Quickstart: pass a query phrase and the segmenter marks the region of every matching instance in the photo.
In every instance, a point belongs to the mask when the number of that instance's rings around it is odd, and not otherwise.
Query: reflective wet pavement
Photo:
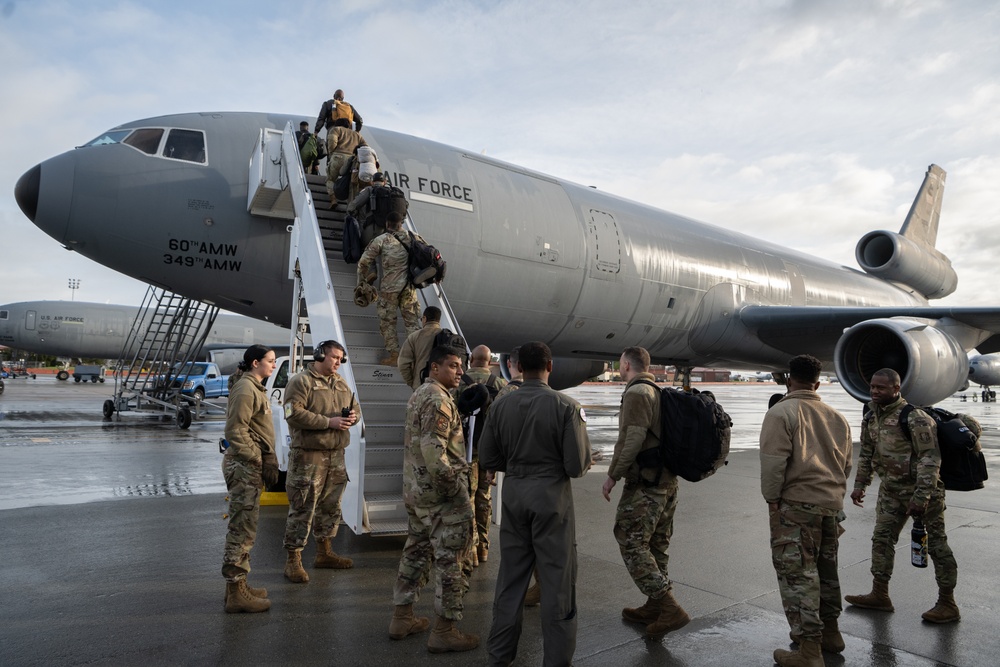
[[[402,539],[355,537],[345,530],[335,540],[335,549],[356,558],[353,571],[311,571],[312,581],[303,587],[289,584],[282,578],[284,507],[263,507],[251,581],[269,588],[273,609],[257,616],[222,614],[223,583],[219,571],[224,531],[225,491],[216,443],[223,429],[220,422],[197,423],[183,432],[168,420],[128,413],[118,422],[105,422],[99,411],[111,385],[79,385],[42,378],[8,380],[0,407],[0,664],[453,664],[486,663],[484,647],[465,655],[430,656],[419,637],[395,643],[386,637],[391,592]],[[646,642],[637,628],[620,621],[620,609],[643,600],[624,570],[611,530],[615,507],[599,497],[607,459],[575,484],[580,569],[578,665],[771,665],[771,650],[789,645],[768,548],[766,509],[759,495],[756,433],[774,384],[711,385],[736,423],[731,464],[706,482],[682,485],[670,561],[676,596],[694,620],[661,642]],[[840,617],[848,648],[842,656],[824,655],[827,665],[992,665],[1000,651],[995,612],[1000,600],[996,584],[1000,464],[1000,409],[994,404],[962,403],[955,397],[941,405],[975,415],[987,429],[984,441],[994,479],[983,492],[948,494],[948,536],[961,568],[956,595],[964,620],[946,627],[923,624],[919,615],[935,602],[933,572],[908,565],[908,542],[901,538],[891,593],[897,610],[893,615],[849,609]],[[848,508],[847,532],[841,540],[841,581],[845,593],[867,591],[873,507]],[[588,385],[569,392],[586,405],[594,448],[608,453],[614,442],[620,387]],[[499,551],[474,573],[466,603],[465,629],[487,635]],[[542,661],[537,608],[527,610],[518,663],[531,666]],[[825,399],[859,424],[861,406],[835,385],[820,388]],[[431,615],[433,593],[426,590],[417,611]]]

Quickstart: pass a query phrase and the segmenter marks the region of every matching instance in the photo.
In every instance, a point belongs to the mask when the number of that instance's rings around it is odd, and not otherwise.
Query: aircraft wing
[[[755,333],[762,343],[790,354],[810,353],[816,356],[830,358],[845,329],[870,320],[892,318],[915,318],[949,322],[992,334],[987,336],[974,346],[983,354],[1000,351],[1000,324],[1000,308],[945,307],[941,306],[903,307],[854,307],[770,306],[750,305],[738,310],[737,317],[740,323]]]

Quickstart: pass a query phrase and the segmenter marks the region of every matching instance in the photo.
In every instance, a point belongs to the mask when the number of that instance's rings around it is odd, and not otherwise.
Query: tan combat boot
[[[287,558],[286,565],[284,569],[284,576],[294,583],[307,583],[309,580],[309,576],[303,568],[301,560],[301,552],[290,548],[287,552]]]
[[[264,588],[254,588],[247,585],[247,590],[251,596],[259,598],[267,598],[267,590]],[[227,587],[226,599],[228,604],[229,591]]]
[[[481,545],[477,548],[478,559],[479,563],[486,563],[488,559],[488,548]]]
[[[270,608],[271,604],[270,600],[251,595],[247,587],[245,579],[234,582],[227,582],[225,600],[225,609],[226,613],[253,613],[266,611]]]
[[[861,608],[892,612],[894,611],[894,607],[888,593],[888,581],[873,580],[873,587],[872,592],[864,595],[849,595],[845,596],[845,600],[850,604]]]
[[[394,367],[397,366],[398,358],[398,351],[388,353],[388,356],[380,360],[378,364],[385,366],[390,366]]]
[[[438,616],[434,628],[429,636],[427,645],[428,651],[432,653],[459,652],[475,649],[479,644],[480,638],[476,635],[462,633],[454,624],[452,620]]]
[[[317,540],[316,544],[317,550],[314,565],[315,568],[335,569],[349,569],[353,567],[353,560],[349,558],[340,556],[332,551],[329,538],[325,540]]]
[[[534,584],[530,586],[526,593],[523,604],[527,607],[537,606],[540,604],[541,592],[540,585],[537,580]]]
[[[669,589],[663,596],[653,601],[658,607],[659,614],[656,619],[645,628],[648,638],[658,640],[668,633],[684,626],[690,622],[690,617],[679,605],[673,597]]]
[[[832,653],[841,653],[847,647],[839,630],[838,619],[825,620],[821,638],[821,646],[822,650]],[[792,642],[800,644],[801,636],[790,632],[789,636]]]
[[[945,589],[940,587],[938,599],[934,607],[922,615],[923,620],[934,623],[940,624],[954,622],[960,620],[960,613],[953,595],[954,588]]]
[[[659,616],[659,605],[657,600],[648,596],[646,601],[642,606],[635,608],[622,608],[622,615],[623,619],[629,622],[640,623],[644,625],[648,625],[656,621]]]
[[[429,626],[429,619],[425,617],[414,617],[411,603],[406,605],[396,605],[394,611],[392,619],[389,626],[389,637],[394,640],[399,640],[409,635],[418,633],[426,630]]]
[[[776,649],[773,653],[773,660],[781,667],[824,667],[824,661],[822,657],[820,644],[814,641],[801,641],[798,651],[789,651],[782,649]]]

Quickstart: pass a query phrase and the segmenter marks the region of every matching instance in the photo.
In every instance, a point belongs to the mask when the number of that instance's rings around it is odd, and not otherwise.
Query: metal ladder
[[[218,411],[219,407],[181,395],[181,390],[185,378],[183,370],[197,359],[219,311],[218,307],[150,286],[125,341],[115,368],[115,398],[104,403],[104,416],[110,418],[116,413],[138,410],[149,410],[166,413],[173,412],[179,428],[188,428],[193,419]]]
[[[351,443],[345,452],[349,482],[342,501],[343,520],[356,534],[369,533],[375,535],[404,534],[407,529],[407,516],[402,496],[403,440],[406,404],[412,392],[395,367],[377,365],[384,351],[375,307],[359,308],[352,299],[357,279],[356,266],[342,261],[342,238],[346,206],[341,204],[331,210],[324,177],[304,175],[294,134],[289,124],[283,132],[263,129],[251,160],[247,210],[259,215],[291,219],[290,279],[295,280],[295,294],[301,293],[307,309],[310,334],[314,343],[327,339],[339,340],[347,350],[348,361],[338,371],[355,393],[362,409],[362,420],[351,428]],[[417,291],[423,307],[434,304],[443,310],[441,326],[462,334],[441,285]],[[293,332],[298,328],[299,298],[293,305]],[[405,223],[408,229],[416,231],[409,216]],[[397,335],[405,333],[399,321]]]

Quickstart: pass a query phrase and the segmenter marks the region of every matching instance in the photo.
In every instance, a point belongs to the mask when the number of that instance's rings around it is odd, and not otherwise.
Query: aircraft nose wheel
[[[184,430],[190,427],[192,420],[192,416],[190,411],[186,406],[178,409],[175,419],[178,428]]]

